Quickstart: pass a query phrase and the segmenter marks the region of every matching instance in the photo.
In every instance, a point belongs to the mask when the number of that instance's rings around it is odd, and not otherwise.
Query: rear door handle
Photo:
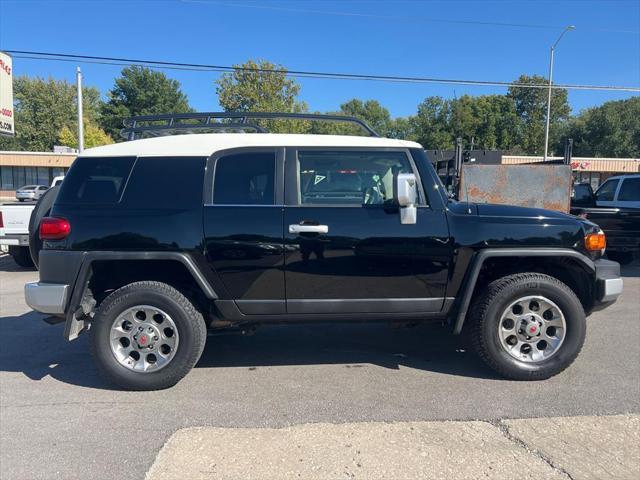
[[[325,225],[291,224],[289,227],[289,233],[295,234],[296,233],[317,233],[326,234],[329,230],[327,225]]]

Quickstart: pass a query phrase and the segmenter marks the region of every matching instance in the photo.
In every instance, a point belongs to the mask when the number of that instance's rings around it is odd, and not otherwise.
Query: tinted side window
[[[275,170],[276,160],[275,153],[261,152],[234,154],[222,157],[216,161],[213,194],[213,203],[220,205],[274,205],[275,191]]]
[[[596,193],[596,197],[598,201],[613,201],[614,197],[618,184],[619,180],[610,180],[606,182],[600,187]]]
[[[56,203],[114,204],[119,201],[135,161],[135,157],[106,157],[102,158],[80,157],[75,160],[61,187]]]
[[[623,182],[618,195],[618,201],[640,201],[640,178],[626,178]]]
[[[135,207],[165,208],[178,209],[191,208],[203,205],[204,157],[139,157],[136,163],[124,193],[122,203]]]
[[[587,202],[592,199],[592,192],[590,184],[575,184],[573,192],[573,201],[577,203],[583,203]]]
[[[394,178],[399,173],[412,173],[412,169],[406,154],[402,152],[306,151],[298,151],[300,198],[300,204],[337,204],[368,205],[383,204],[393,200]]]

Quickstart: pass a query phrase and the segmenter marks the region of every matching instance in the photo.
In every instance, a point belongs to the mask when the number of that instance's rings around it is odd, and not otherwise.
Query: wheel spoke
[[[564,320],[562,316],[554,316],[553,318],[549,320],[545,320],[545,321],[544,325],[547,327],[551,327],[562,328],[564,324]]]
[[[542,360],[544,357],[544,350],[542,350],[538,349],[537,345],[533,343],[532,347],[531,354],[532,361],[536,362]]]

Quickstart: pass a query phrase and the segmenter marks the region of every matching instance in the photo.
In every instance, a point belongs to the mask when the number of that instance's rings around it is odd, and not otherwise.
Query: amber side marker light
[[[585,246],[588,251],[600,251],[606,248],[606,241],[605,234],[601,232],[597,233],[592,233],[585,236]]]

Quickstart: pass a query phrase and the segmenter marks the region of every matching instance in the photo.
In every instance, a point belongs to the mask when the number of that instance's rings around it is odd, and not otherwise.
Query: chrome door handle
[[[319,233],[326,234],[329,230],[327,225],[323,225],[291,224],[289,227],[289,233]]]

